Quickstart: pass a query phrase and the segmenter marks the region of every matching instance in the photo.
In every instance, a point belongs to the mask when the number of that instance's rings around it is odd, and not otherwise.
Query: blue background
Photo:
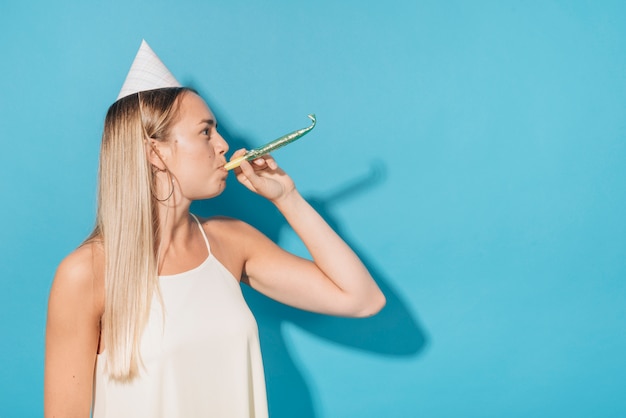
[[[306,138],[274,155],[306,194],[362,257],[388,296],[388,306],[372,319],[337,319],[299,312],[245,291],[261,328],[271,410],[273,418],[418,417],[626,417],[626,3],[619,1],[330,1],[109,1],[96,3],[77,1],[5,2],[0,7],[0,232],[0,417],[41,417],[45,318],[48,292],[57,263],[88,234],[93,224],[99,140],[106,110],[115,99],[142,38],[148,42],[181,82],[197,87],[214,110],[231,148],[251,147],[308,124],[307,113],[316,112],[319,125]],[[273,208],[231,181],[224,196],[194,205],[198,214],[221,213],[246,219],[291,250],[303,255],[303,248]]]

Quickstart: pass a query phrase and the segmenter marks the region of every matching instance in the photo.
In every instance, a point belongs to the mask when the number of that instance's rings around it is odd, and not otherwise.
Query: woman
[[[242,185],[272,201],[309,249],[313,262],[285,252],[257,230],[243,222],[226,218],[198,219],[188,211],[192,201],[217,196],[224,190],[227,173],[224,167],[228,145],[217,131],[215,118],[208,106],[194,91],[180,86],[144,42],[119,97],[107,112],[101,150],[96,228],[87,241],[62,261],[55,276],[50,295],[46,336],[45,417],[88,417],[92,409],[94,417],[267,417],[265,386],[256,323],[242,297],[238,281],[244,282],[271,298],[294,307],[327,314],[358,317],[376,314],[386,302],[383,295],[357,256],[299,194],[292,180],[269,155],[243,164],[234,172]],[[141,56],[148,57],[147,71],[135,71]],[[153,80],[154,68],[159,68],[162,74]],[[238,150],[232,158],[242,155],[246,150]]]

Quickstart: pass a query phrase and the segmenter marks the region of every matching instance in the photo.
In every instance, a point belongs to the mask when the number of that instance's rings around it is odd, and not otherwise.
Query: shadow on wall
[[[331,317],[307,312],[285,306],[266,297],[243,285],[244,295],[258,322],[266,376],[270,417],[275,418],[318,418],[312,398],[309,384],[303,377],[289,352],[282,330],[282,324],[287,321],[297,325],[308,332],[333,342],[357,349],[388,356],[415,356],[422,351],[426,343],[425,334],[403,300],[391,286],[390,281],[380,269],[359,250],[341,231],[341,227],[332,215],[332,206],[338,202],[377,185],[384,179],[384,164],[376,163],[366,175],[343,185],[337,190],[325,196],[305,197],[354,250],[359,255],[387,298],[387,306],[377,315],[370,318],[359,319]],[[191,210],[202,216],[222,215],[234,217],[250,223],[277,243],[282,228],[289,227],[281,214],[266,200],[250,192],[237,182],[231,174],[226,192],[217,198],[206,201],[195,202]],[[240,148],[249,149],[253,146],[242,139],[230,134],[224,124],[220,123],[220,133],[230,145],[230,153]],[[219,122],[216,109],[212,108]]]

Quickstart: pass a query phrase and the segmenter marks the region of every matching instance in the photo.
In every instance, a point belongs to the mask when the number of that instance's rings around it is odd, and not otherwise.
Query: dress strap
[[[194,218],[194,219],[198,225],[204,239],[209,255],[211,254],[211,251],[209,242],[203,227],[202,226],[202,225],[198,218],[192,213],[189,214]]]

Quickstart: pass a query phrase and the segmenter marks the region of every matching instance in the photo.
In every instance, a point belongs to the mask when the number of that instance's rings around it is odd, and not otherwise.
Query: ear
[[[167,168],[166,162],[167,160],[166,158],[169,154],[168,147],[156,140],[149,138],[144,140],[146,152],[146,156],[150,164],[155,167],[160,171],[165,171]]]

